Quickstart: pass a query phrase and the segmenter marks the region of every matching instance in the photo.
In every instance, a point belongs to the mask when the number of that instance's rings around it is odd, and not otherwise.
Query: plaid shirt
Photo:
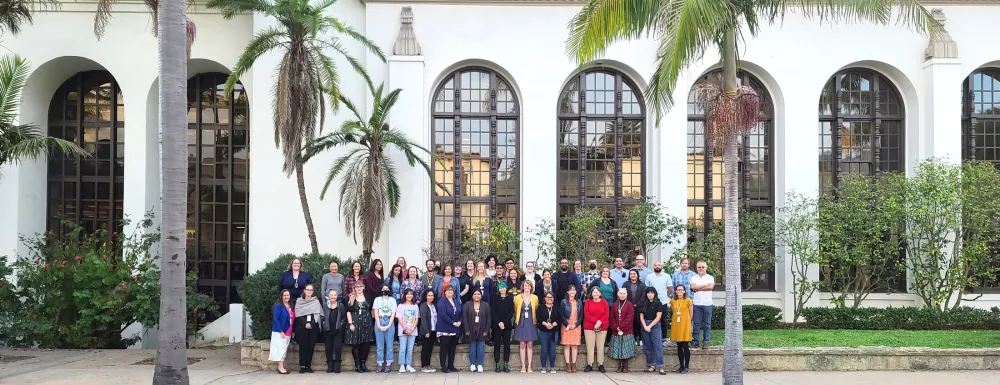
[[[592,272],[588,271],[588,272],[583,273],[581,280],[581,284],[585,291],[590,286],[592,282],[600,278],[600,271]],[[584,298],[589,298],[589,296],[585,296]]]
[[[690,282],[691,278],[697,274],[693,271],[689,270],[685,273],[679,270],[673,274],[672,278],[673,286],[684,285],[686,294],[691,296]]]

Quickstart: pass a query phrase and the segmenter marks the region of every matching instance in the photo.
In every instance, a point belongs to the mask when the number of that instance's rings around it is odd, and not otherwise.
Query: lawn
[[[914,331],[898,330],[876,331],[842,330],[819,330],[800,329],[796,330],[745,330],[744,340],[746,347],[770,348],[789,347],[849,347],[872,346],[905,347],[959,348],[993,348],[1000,347],[1000,331]],[[712,332],[712,346],[722,346],[724,330]]]

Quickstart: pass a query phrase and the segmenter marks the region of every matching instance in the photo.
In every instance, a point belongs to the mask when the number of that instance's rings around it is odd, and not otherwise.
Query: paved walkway
[[[189,357],[205,359],[188,367],[192,384],[234,385],[261,384],[272,385],[279,382],[283,385],[347,384],[358,385],[508,385],[513,380],[522,385],[546,385],[555,382],[574,385],[659,385],[682,382],[692,384],[721,384],[721,373],[669,374],[665,376],[643,373],[616,374],[585,373],[565,374],[475,373],[465,372],[443,375],[439,373],[400,374],[395,372],[387,374],[325,373],[279,375],[271,371],[266,372],[239,365],[239,352],[237,346],[214,350],[206,349],[190,350]],[[152,350],[73,351],[69,350],[34,350],[0,349],[0,384],[26,384],[41,385],[58,384],[107,385],[151,384],[153,366],[135,364],[156,355]],[[746,385],[914,385],[927,384],[1000,385],[1000,371],[964,371],[960,372],[748,372],[745,376]],[[8,356],[34,357],[13,362]]]

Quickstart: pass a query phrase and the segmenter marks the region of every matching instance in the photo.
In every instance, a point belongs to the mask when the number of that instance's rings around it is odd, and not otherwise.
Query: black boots
[[[332,368],[334,373],[340,373],[341,371],[341,362],[340,360],[336,360],[334,361],[333,362],[333,368]]]

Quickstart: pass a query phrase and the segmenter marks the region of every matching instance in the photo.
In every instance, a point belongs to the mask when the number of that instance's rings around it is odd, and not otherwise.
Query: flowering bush
[[[128,235],[102,230],[88,234],[82,227],[67,223],[68,231],[62,236],[50,232],[30,238],[22,236],[21,241],[29,248],[29,255],[16,257],[11,264],[14,280],[9,268],[0,271],[0,310],[4,310],[0,320],[0,343],[16,347],[69,348],[124,348],[139,341],[139,334],[122,337],[122,331],[134,322],[150,329],[158,324],[160,297],[157,247],[160,236],[159,231],[149,231],[153,224],[151,214],[147,214],[132,234]],[[197,295],[189,285],[189,319],[199,319],[192,307],[201,306],[200,313],[217,311],[210,298],[191,298]],[[128,228],[128,219],[123,221],[123,228]],[[0,269],[8,264],[0,260]]]

